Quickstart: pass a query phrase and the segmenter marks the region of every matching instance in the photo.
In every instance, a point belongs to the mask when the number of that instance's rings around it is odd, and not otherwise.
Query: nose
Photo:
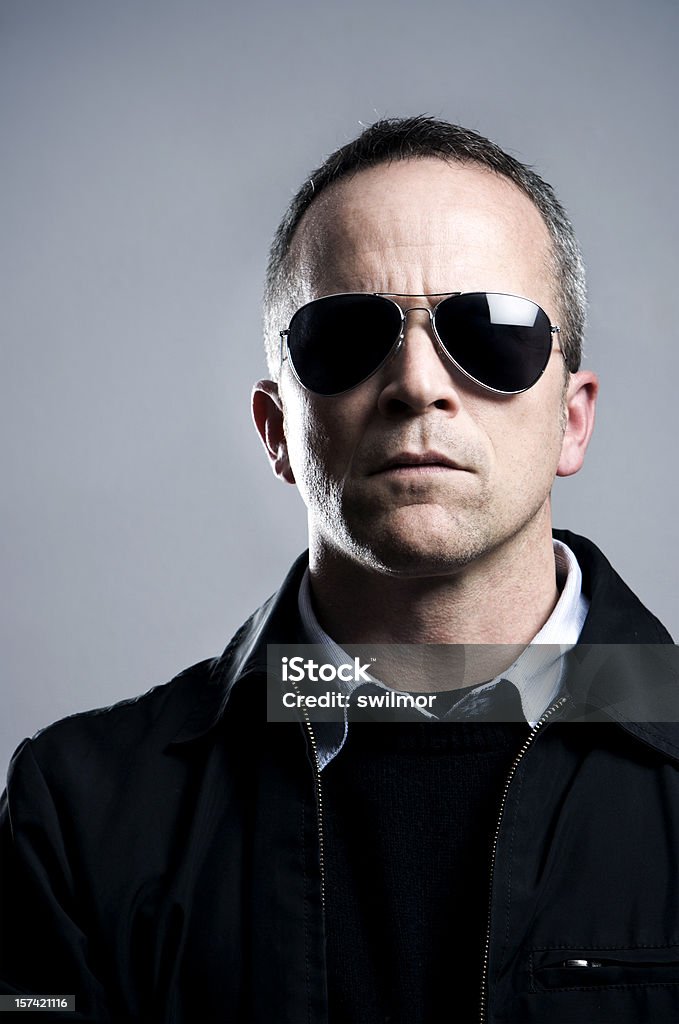
[[[410,307],[404,311],[403,335],[400,346],[382,370],[383,385],[378,400],[378,407],[384,415],[392,416],[408,414],[419,414],[436,409],[455,415],[460,409],[460,398],[452,373],[453,367],[441,351],[434,334],[430,310],[426,307]]]

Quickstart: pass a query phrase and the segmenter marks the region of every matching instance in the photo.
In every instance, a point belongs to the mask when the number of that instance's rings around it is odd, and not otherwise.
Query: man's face
[[[297,484],[308,510],[312,565],[328,557],[346,557],[368,568],[402,576],[443,575],[550,528],[549,494],[562,451],[564,420],[564,366],[561,354],[553,353],[544,375],[531,390],[516,396],[495,396],[465,378],[435,345],[426,312],[409,312],[403,346],[367,381],[339,397],[321,397],[305,391],[284,362],[279,383],[280,421],[272,404],[268,426],[257,420],[279,475]],[[303,301],[333,293],[352,291],[425,294],[459,291],[493,291],[526,296],[541,305],[554,325],[560,322],[549,267],[551,239],[534,205],[508,181],[479,167],[422,159],[375,167],[333,187],[316,200],[301,224],[294,242]],[[398,298],[403,308],[440,301]],[[437,453],[453,465],[428,462]]]

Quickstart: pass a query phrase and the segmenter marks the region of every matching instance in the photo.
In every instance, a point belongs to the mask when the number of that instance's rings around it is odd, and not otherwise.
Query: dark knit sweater
[[[416,722],[404,724],[352,723],[345,746],[323,773],[326,874],[326,920],[330,1024],[465,1024],[478,1021],[482,960],[489,892],[490,851],[505,779],[528,730],[527,724],[435,723]]]

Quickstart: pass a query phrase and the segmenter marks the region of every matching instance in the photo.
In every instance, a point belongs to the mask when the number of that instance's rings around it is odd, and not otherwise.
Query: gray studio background
[[[274,480],[249,420],[249,386],[265,369],[260,347],[259,298],[267,245],[288,199],[312,166],[377,116],[427,112],[476,127],[537,168],[556,186],[581,235],[590,274],[589,365],[603,376],[598,425],[585,470],[555,487],[555,522],[595,539],[644,601],[679,635],[676,556],[678,355],[677,336],[677,5],[663,0],[540,2],[421,0],[417,3],[352,0],[326,7],[310,0],[235,5],[219,0],[4,0],[0,5],[0,319],[2,327],[2,647],[0,773],[20,739],[60,716],[135,695],[223,647],[234,628],[276,587],[305,540],[304,509],[295,491]]]

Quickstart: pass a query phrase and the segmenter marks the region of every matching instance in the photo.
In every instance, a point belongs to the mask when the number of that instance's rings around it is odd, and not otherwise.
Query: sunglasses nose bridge
[[[426,312],[433,335],[435,339],[433,311],[431,308],[422,306],[411,306],[401,310],[401,315],[402,319],[401,328],[400,341],[404,339],[407,323],[408,314],[418,311]]]
[[[435,315],[437,307],[423,306],[411,306],[404,308],[399,306],[401,317],[401,328],[399,336],[392,350],[391,355],[404,351],[408,318],[408,314],[415,312],[422,312],[427,314],[428,324],[421,320],[418,325],[426,332],[427,325],[429,328],[429,342],[435,352],[440,356],[439,348],[447,356],[448,354],[443,347],[439,338],[435,322]],[[422,358],[423,349],[418,349],[420,355],[415,357],[418,361]],[[414,337],[410,344],[416,343]],[[417,351],[413,348],[413,354]]]

